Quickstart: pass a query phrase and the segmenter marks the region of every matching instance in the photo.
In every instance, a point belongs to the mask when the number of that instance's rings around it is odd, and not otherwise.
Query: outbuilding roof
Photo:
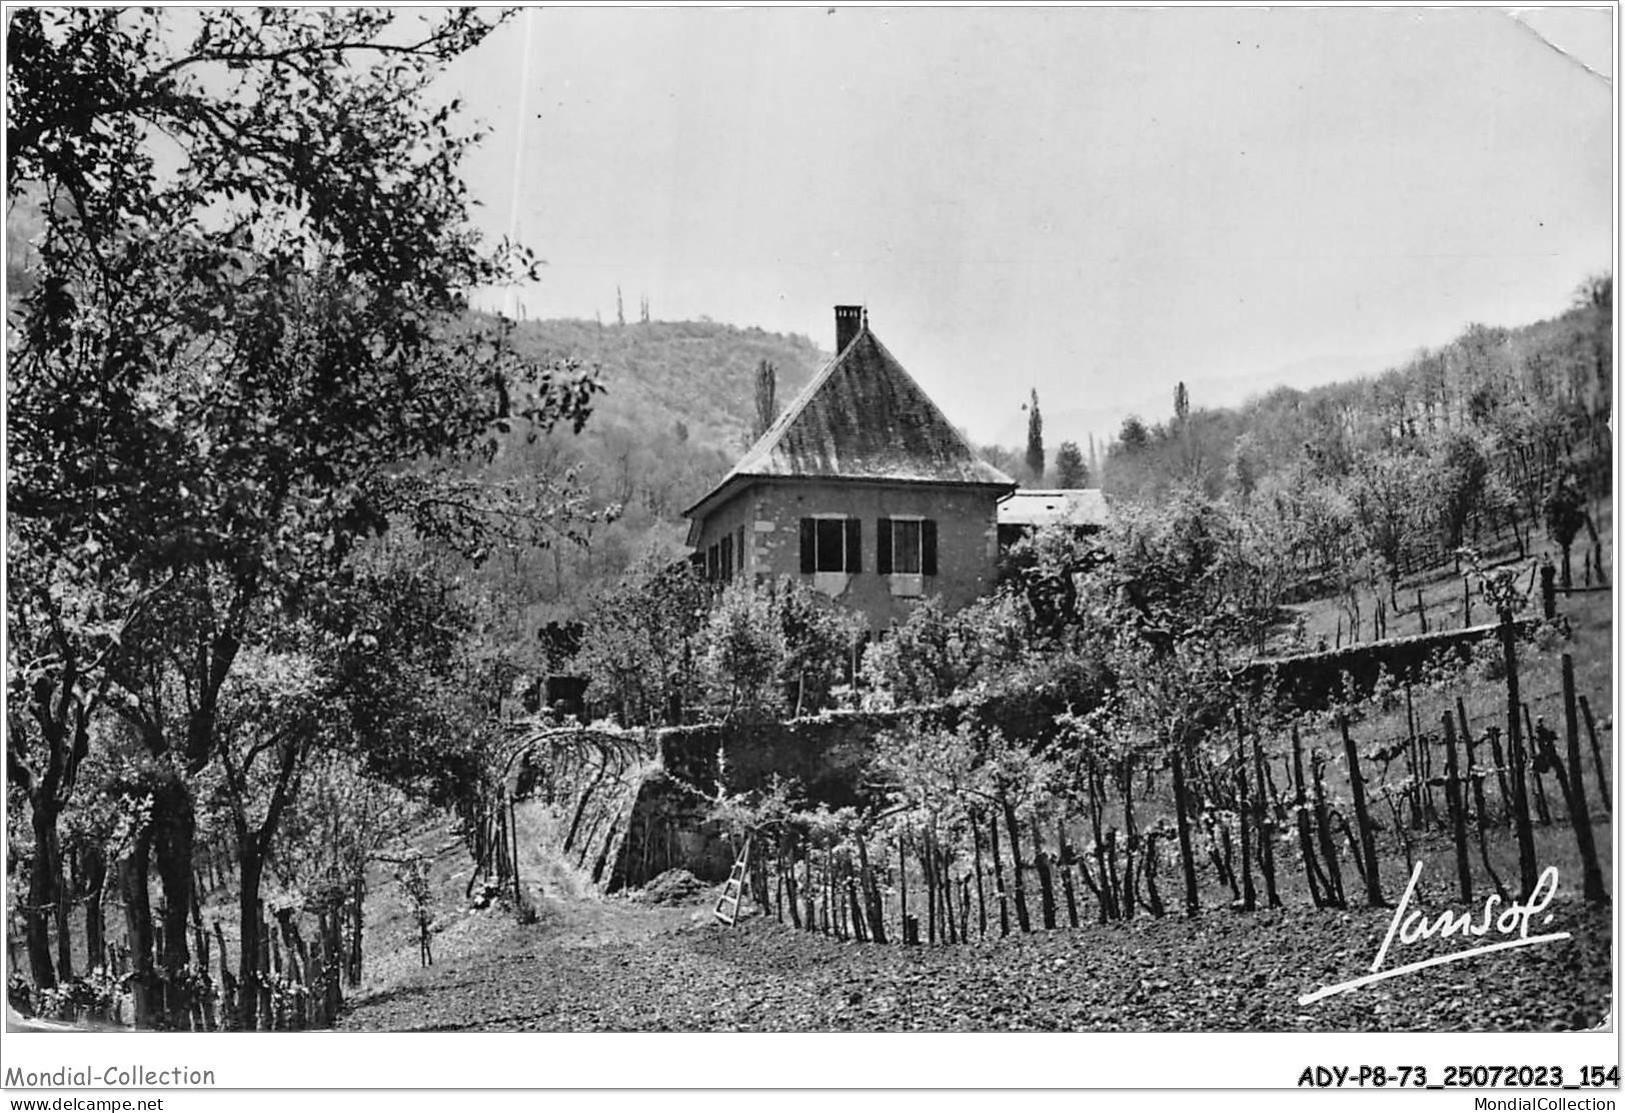
[[[1104,493],[1097,489],[1060,489],[1048,490],[1020,489],[997,503],[997,522],[999,526],[1017,526],[1037,528],[1057,524],[1086,527],[1103,527],[1108,523],[1109,509]]]

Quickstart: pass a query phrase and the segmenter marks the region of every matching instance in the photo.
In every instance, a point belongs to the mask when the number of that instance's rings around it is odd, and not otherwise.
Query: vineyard
[[[1001,746],[998,737],[904,731],[884,738],[876,765],[890,777],[889,807],[868,817],[853,809],[797,811],[787,794],[729,802],[714,813],[740,847],[755,905],[797,928],[864,942],[946,944],[1144,916],[1274,908],[1294,900],[1319,908],[1392,907],[1416,861],[1437,859],[1467,903],[1492,891],[1505,903],[1528,896],[1543,865],[1532,849],[1537,828],[1549,853],[1567,840],[1568,883],[1592,902],[1604,903],[1611,772],[1591,702],[1575,691],[1572,657],[1561,653],[1561,691],[1518,700],[1517,671],[1529,668],[1529,653],[1504,674],[1518,717],[1471,719],[1467,707],[1474,677],[1460,668],[1375,694],[1364,702],[1288,723],[1236,707],[1233,734],[1223,742],[1150,755],[1116,746],[1097,721],[1073,719],[1050,747],[1031,754]],[[1397,707],[1410,729],[1396,737],[1372,733]],[[1562,734],[1530,707],[1552,710]]]
[[[1612,722],[1593,708],[1608,705],[1610,614],[1600,598],[1580,597],[1558,620],[1492,627],[1476,647],[1308,714],[1245,690],[1226,692],[1224,728],[1181,747],[1139,748],[1121,743],[1122,708],[1060,718],[1046,744],[1014,743],[970,718],[946,730],[939,715],[900,713],[897,729],[881,729],[855,805],[806,805],[790,782],[715,799],[673,773],[705,781],[701,768],[655,769],[658,748],[590,759],[595,748],[639,735],[558,733],[528,739],[533,776],[518,807],[553,817],[540,838],[585,879],[648,878],[629,903],[594,914],[630,924],[600,951],[570,949],[565,971],[543,960],[582,904],[542,899],[541,926],[491,941],[443,975],[426,971],[419,988],[472,979],[513,1007],[495,1011],[465,991],[433,1006],[434,1026],[758,1029],[1087,1027],[1104,1029],[1583,1028],[1602,1022],[1608,1009]],[[1365,970],[1396,907],[1483,916],[1532,897],[1560,917],[1574,939],[1548,954],[1480,959],[1445,984],[1484,986],[1478,1002],[1399,982],[1377,995],[1297,1005],[1298,996]],[[691,826],[726,839],[727,855],[697,855],[670,831],[632,847],[632,787],[655,778]],[[675,854],[725,868],[731,855],[744,876],[740,900],[720,906],[732,924],[712,922],[719,886],[698,886],[681,867],[650,877]],[[394,1006],[394,992],[362,997],[346,1027],[421,1026]],[[1447,954],[1447,940],[1423,940],[1406,956]],[[647,905],[671,900],[687,915],[658,919]],[[1559,876],[1557,898],[1537,887],[1548,866]],[[499,889],[517,878],[493,864],[487,884]],[[546,1004],[525,1003],[516,985],[530,985]],[[615,859],[641,853],[642,871]],[[519,827],[497,819],[491,838]],[[593,792],[571,791],[586,771]],[[504,982],[488,983],[499,954]]]

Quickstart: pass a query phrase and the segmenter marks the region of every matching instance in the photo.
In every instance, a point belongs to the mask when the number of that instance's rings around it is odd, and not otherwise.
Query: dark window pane
[[[845,570],[845,519],[818,519],[816,523],[816,572],[838,572]]]
[[[938,538],[937,523],[933,520],[926,520],[921,522],[921,570],[924,575],[933,576],[938,575]]]

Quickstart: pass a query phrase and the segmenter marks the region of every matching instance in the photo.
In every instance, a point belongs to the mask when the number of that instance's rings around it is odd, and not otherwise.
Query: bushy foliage
[[[784,691],[785,706],[793,714],[815,711],[831,704],[842,687],[855,677],[857,655],[868,626],[862,616],[835,605],[804,582],[786,577],[767,586],[769,607],[783,637],[784,657],[779,670],[779,681]]]
[[[739,716],[755,718],[781,712],[784,698],[776,682],[783,668],[786,651],[784,635],[768,597],[745,585],[724,591],[710,615],[706,628],[705,674],[716,704],[721,707],[724,720]]]
[[[617,708],[624,723],[635,724],[666,722],[675,710],[695,701],[700,687],[700,666],[706,650],[705,630],[712,591],[686,561],[664,564],[648,560],[614,584],[597,588],[573,669],[589,680],[588,700]]]
[[[1612,305],[1595,291],[1611,289],[1611,277],[1587,279],[1569,312],[1516,330],[1470,325],[1458,339],[1381,375],[1302,391],[1283,386],[1232,410],[1193,410],[1152,425],[1131,417],[1107,450],[1101,485],[1114,499],[1158,504],[1178,500],[1191,491],[1268,513],[1294,559],[1293,576],[1310,593],[1370,584],[1447,561],[1456,548],[1520,517],[1525,524],[1515,540],[1523,552],[1530,527],[1542,521],[1544,501],[1566,468],[1573,467],[1585,492],[1606,488],[1613,451],[1607,428]]]

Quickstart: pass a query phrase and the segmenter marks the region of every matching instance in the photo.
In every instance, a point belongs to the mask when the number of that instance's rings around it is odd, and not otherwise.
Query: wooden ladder
[[[748,833],[742,849],[735,862],[714,910],[715,916],[724,923],[731,926],[735,923],[738,907],[741,899],[743,883],[750,850],[753,833]]]

